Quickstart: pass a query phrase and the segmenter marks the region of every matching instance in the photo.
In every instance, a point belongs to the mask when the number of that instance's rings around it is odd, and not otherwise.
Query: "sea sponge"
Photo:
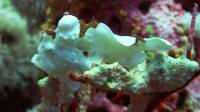
[[[80,23],[78,19],[74,16],[70,15],[64,15],[59,22],[56,31],[56,36],[54,40],[50,35],[44,34],[44,37],[38,48],[39,55],[38,53],[32,58],[32,62],[37,66],[49,74],[61,74],[66,72],[70,70],[73,71],[81,71],[88,70],[95,64],[103,62],[106,63],[110,63],[119,62],[123,66],[128,68],[134,65],[140,64],[146,60],[146,56],[145,51],[167,51],[171,49],[172,45],[167,41],[163,39],[154,37],[155,38],[150,38],[144,39],[144,42],[140,41],[141,42],[136,42],[136,38],[129,36],[121,36],[114,34],[104,23],[99,23],[95,29],[91,27],[87,29],[84,35],[80,38]]]

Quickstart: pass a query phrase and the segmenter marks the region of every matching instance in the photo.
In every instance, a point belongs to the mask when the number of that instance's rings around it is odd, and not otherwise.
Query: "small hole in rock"
[[[138,7],[140,11],[144,14],[147,14],[149,11],[151,5],[151,1],[150,0],[146,0],[142,2],[141,2]]]
[[[119,99],[116,100],[116,98],[115,101],[112,103],[121,104],[125,106],[127,106],[131,103],[130,98],[130,96],[128,95],[122,94],[118,94],[115,92],[107,92],[107,95],[106,95],[108,99],[110,99],[112,102],[113,98],[114,98],[117,96],[121,96],[117,98]]]
[[[4,32],[0,34],[2,44],[6,44],[6,45],[10,46],[16,42],[17,41],[15,37],[12,35],[6,32]]]
[[[94,109],[87,109],[87,111],[85,112],[109,112],[104,108],[98,108]]]
[[[85,51],[83,52],[84,56],[88,57],[86,56],[88,56],[88,52]]]

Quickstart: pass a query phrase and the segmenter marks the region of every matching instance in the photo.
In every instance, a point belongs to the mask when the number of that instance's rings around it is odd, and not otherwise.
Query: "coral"
[[[178,31],[175,29],[181,29],[181,23],[177,23],[179,22],[181,18],[184,13],[184,11],[180,5],[181,4],[175,4],[173,0],[164,1],[160,0],[159,0],[156,2],[152,3],[149,9],[149,12],[143,17],[144,16],[140,17],[145,19],[141,20],[145,23],[145,26],[151,24],[149,25],[153,25],[154,31],[155,33],[152,35],[157,35],[161,37],[166,39],[172,43],[173,45],[182,46],[182,44],[181,39],[183,35],[179,35],[181,34],[176,32]],[[149,35],[148,31],[147,34],[148,35]],[[166,24],[163,24],[164,23]]]
[[[39,95],[35,92],[38,92],[36,81],[37,74],[39,70],[30,63],[31,57],[33,54],[38,42],[38,39],[31,37],[27,30],[27,20],[21,16],[10,2],[10,0],[1,0],[0,3],[0,17],[1,15],[0,22],[1,22],[0,27],[0,83],[0,111],[25,111],[25,109],[29,107],[33,104],[37,102],[35,97]]]
[[[147,109],[152,109],[162,98],[185,85],[191,78],[195,76],[195,72],[200,69],[197,62],[187,59],[184,55],[177,58],[173,58],[168,55],[168,53],[172,48],[172,44],[161,38],[154,37],[143,39],[139,39],[129,36],[120,36],[113,33],[105,24],[101,23],[98,24],[94,27],[88,27],[82,36],[79,33],[86,29],[81,29],[80,21],[74,16],[66,14],[60,20],[56,29],[56,33],[55,38],[51,37],[50,35],[44,34],[43,39],[38,48],[38,54],[34,55],[31,61],[39,68],[48,73],[48,77],[39,81],[39,85],[43,88],[45,88],[43,94],[43,101],[40,106],[43,107],[44,111],[68,111],[70,104],[70,102],[74,102],[72,106],[77,108],[84,98],[78,97],[75,93],[79,91],[81,95],[81,91],[90,91],[89,93],[93,92],[95,88],[105,89],[107,91],[112,91],[123,94],[130,95],[131,99],[131,103],[128,107],[128,111],[135,111],[139,112],[150,111]],[[93,88],[84,90],[81,82],[88,84]],[[90,97],[91,101],[95,100],[96,96]],[[77,96],[80,101],[76,101]],[[105,106],[107,101],[110,104],[107,99],[104,106]]]
[[[33,53],[34,52],[29,49],[34,49],[36,45],[34,38],[32,40],[31,38],[27,31],[26,20],[22,18],[19,14],[7,0],[4,0],[0,2],[0,9],[1,9],[0,13],[1,17],[0,19],[1,23],[0,28],[0,35],[1,39],[0,48],[1,48],[0,55],[0,67],[1,65],[0,74],[1,80],[0,91],[4,91],[5,87],[8,88],[22,88],[26,87],[29,82],[26,81],[29,80],[35,80],[35,76],[34,75],[36,74],[37,70],[29,61],[30,60]]]

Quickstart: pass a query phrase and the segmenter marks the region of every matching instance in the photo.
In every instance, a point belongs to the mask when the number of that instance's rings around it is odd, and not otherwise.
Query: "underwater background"
[[[0,112],[200,112],[200,71],[199,67],[200,59],[200,0],[0,0]]]

